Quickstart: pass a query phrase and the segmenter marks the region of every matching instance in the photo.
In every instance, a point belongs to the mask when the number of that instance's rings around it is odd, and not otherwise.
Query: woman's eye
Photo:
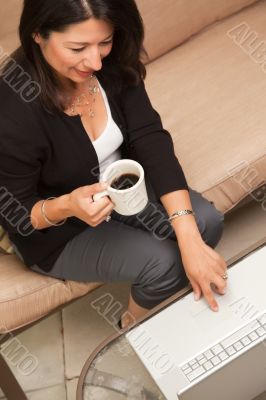
[[[84,50],[85,48],[84,46],[83,48],[75,49],[70,49],[71,51],[76,52],[80,52]]]
[[[113,40],[110,40],[106,42],[102,42],[101,44],[102,46],[106,46],[110,44],[112,44]]]
[[[104,42],[100,43],[100,46],[106,46],[112,44],[113,40],[111,40]],[[86,47],[81,47],[83,48],[73,49],[69,49],[72,51],[76,53],[83,51],[85,48]]]

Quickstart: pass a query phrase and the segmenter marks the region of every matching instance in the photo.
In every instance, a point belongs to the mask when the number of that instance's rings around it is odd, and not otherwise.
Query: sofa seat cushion
[[[266,137],[265,130],[266,122],[265,103],[266,81],[266,50],[264,57],[265,64],[254,61],[249,53],[262,42],[266,43],[266,26],[265,22],[266,2],[258,2],[252,6],[214,25],[171,52],[148,65],[148,74],[146,85],[154,107],[160,112],[165,127],[171,132],[175,145],[176,153],[183,167],[190,186],[200,192],[207,198],[213,201],[220,211],[227,212],[255,189],[266,183]],[[256,32],[257,42],[249,43],[250,49],[236,44],[232,37],[232,29],[244,22],[250,30]]]
[[[0,332],[12,331],[29,324],[39,319],[48,314],[56,308],[74,299],[84,295],[102,285],[102,283],[84,283],[69,281],[63,281],[42,275],[34,272],[27,268],[16,255],[12,254],[0,253]]]

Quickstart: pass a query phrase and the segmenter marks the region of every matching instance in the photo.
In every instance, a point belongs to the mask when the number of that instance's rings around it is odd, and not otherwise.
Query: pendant
[[[71,105],[71,114],[74,115],[78,114],[81,118],[83,114],[83,113],[77,111],[76,109],[84,106],[89,106],[90,104],[87,97],[84,92],[83,93],[78,96],[77,96],[75,100]],[[100,90],[97,86],[97,85],[92,82],[91,83],[88,88],[88,92],[91,97],[92,107],[96,102],[96,94],[100,92]],[[93,109],[91,108],[90,107],[88,114],[90,118],[94,118],[95,117],[95,113]],[[93,74],[90,78],[91,82],[95,78]]]
[[[93,86],[89,86],[89,90],[88,88],[90,95],[93,95],[99,92],[99,88],[95,85]]]

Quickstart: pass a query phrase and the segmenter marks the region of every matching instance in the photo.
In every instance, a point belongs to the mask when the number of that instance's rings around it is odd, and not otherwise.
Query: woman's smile
[[[83,71],[78,69],[74,67],[73,69],[75,73],[82,77],[86,78],[90,76],[94,71],[93,70],[87,71]]]

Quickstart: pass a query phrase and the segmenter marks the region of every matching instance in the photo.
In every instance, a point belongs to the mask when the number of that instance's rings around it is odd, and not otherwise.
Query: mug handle
[[[109,195],[108,191],[106,190],[98,193],[96,193],[92,196],[93,200],[93,201],[97,201],[102,198]]]

